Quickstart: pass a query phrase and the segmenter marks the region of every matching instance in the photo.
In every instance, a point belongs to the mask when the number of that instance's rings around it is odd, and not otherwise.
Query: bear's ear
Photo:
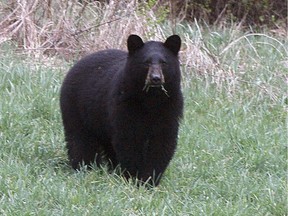
[[[133,35],[133,34],[129,36],[127,41],[127,45],[129,53],[129,54],[133,54],[137,49],[141,48],[144,44],[142,40],[138,35]]]
[[[164,45],[167,48],[171,51],[176,55],[178,55],[179,49],[180,51],[181,44],[181,40],[179,36],[177,35],[173,35],[169,37],[168,37],[165,42]]]

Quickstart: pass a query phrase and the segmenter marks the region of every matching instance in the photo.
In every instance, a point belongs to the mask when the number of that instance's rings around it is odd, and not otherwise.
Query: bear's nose
[[[151,77],[151,83],[154,85],[160,85],[161,83],[161,78],[160,74],[152,74]]]

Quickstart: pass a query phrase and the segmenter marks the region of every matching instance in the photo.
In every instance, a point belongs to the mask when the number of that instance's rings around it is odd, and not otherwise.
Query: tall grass
[[[68,165],[58,102],[59,96],[59,89],[65,73],[62,68],[55,69],[44,66],[27,64],[24,60],[11,53],[1,59],[0,76],[1,96],[0,135],[1,139],[0,166],[0,215],[287,215],[287,187],[285,178],[287,170],[287,145],[285,125],[285,103],[280,101],[275,102],[252,86],[241,86],[242,92],[238,91],[229,97],[225,91],[220,91],[216,85],[209,85],[202,79],[184,79],[185,112],[179,135],[179,145],[175,156],[158,188],[147,190],[143,188],[138,189],[132,182],[127,183],[117,174],[108,174],[105,169],[96,169],[90,172],[84,170],[74,173]]]
[[[272,62],[279,62],[280,71],[287,69],[287,41],[280,37],[273,37],[271,33],[249,33],[242,35],[241,26],[223,27],[220,35],[215,29],[208,26],[200,26],[195,19],[194,24],[176,24],[177,20],[163,22],[163,17],[167,16],[165,10],[160,14],[150,10],[149,6],[137,1],[111,1],[107,4],[102,4],[97,1],[47,1],[41,2],[37,0],[32,2],[25,0],[19,1],[1,1],[0,6],[1,10],[0,17],[0,46],[4,46],[8,43],[12,43],[15,51],[23,51],[27,54],[42,61],[46,59],[45,63],[53,62],[51,58],[59,57],[68,61],[79,59],[82,56],[101,49],[114,48],[126,49],[126,41],[129,34],[136,33],[147,39],[164,40],[168,36],[174,33],[180,34],[183,41],[182,50],[180,54],[182,65],[190,71],[195,71],[198,77],[208,78],[220,88],[225,83],[229,94],[237,90],[238,86],[252,81],[263,94],[268,94],[274,101],[282,94],[278,83],[273,83],[273,88],[267,88],[268,82],[275,80],[280,81],[284,79],[283,74],[275,72],[273,68],[264,68],[263,55],[268,50]],[[261,76],[263,69],[271,72],[267,73],[270,78]],[[274,75],[276,79],[269,79]],[[249,56],[248,59],[242,56]],[[158,23],[162,20],[161,25]]]
[[[257,34],[246,33],[236,26],[220,28],[204,26],[197,23],[192,24],[182,23],[172,27],[167,21],[158,26],[156,16],[151,11],[145,16],[134,8],[133,2],[125,7],[115,1],[104,7],[93,1],[85,6],[74,1],[70,3],[46,1],[41,5],[37,0],[35,4],[24,1],[16,5],[10,5],[2,0],[0,9],[10,10],[2,21],[0,48],[0,190],[0,215],[7,215],[257,215],[287,215],[287,72],[287,38],[273,36],[268,32]],[[115,173],[108,174],[105,169],[96,169],[90,172],[84,170],[75,173],[68,165],[59,108],[59,91],[64,75],[74,61],[86,53],[105,48],[125,48],[126,37],[132,32],[148,38],[163,40],[174,31],[182,37],[183,44],[180,56],[183,75],[183,90],[185,98],[185,112],[180,131],[177,152],[158,188],[148,190],[136,187],[133,182],[126,182]],[[25,26],[29,20],[35,21],[35,38],[29,43],[30,38],[25,38]],[[61,35],[59,43],[52,43],[57,34]],[[65,9],[65,16],[61,16],[60,9]],[[49,8],[46,12],[40,10],[44,6]],[[78,22],[75,22],[75,14],[79,14]],[[80,29],[88,30],[77,35]],[[80,15],[81,9],[85,15]],[[94,24],[99,27],[91,28]]]

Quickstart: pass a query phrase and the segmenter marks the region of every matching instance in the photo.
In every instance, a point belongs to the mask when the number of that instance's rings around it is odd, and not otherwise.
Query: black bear
[[[83,58],[71,68],[64,80],[61,90],[60,103],[69,159],[73,168],[77,169],[83,164],[89,165],[93,161],[98,165],[106,158],[113,169],[119,164],[126,178],[135,177],[141,182],[146,182],[153,185],[158,185],[160,178],[170,162],[176,148],[179,124],[183,111],[183,98],[180,86],[181,77],[178,56],[181,44],[181,38],[177,35],[171,35],[165,42],[149,41],[144,43],[138,35],[130,35],[127,41],[128,53],[120,50],[108,50],[100,51]]]

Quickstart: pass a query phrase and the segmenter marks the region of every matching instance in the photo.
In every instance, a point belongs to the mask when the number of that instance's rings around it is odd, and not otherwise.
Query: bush
[[[211,24],[217,24],[221,21],[227,21],[240,22],[248,26],[266,26],[271,27],[279,22],[284,23],[286,22],[287,12],[287,1],[261,0],[212,0],[170,0],[169,4],[168,2],[164,0],[157,1],[157,5],[165,5],[171,8],[170,13],[173,18],[180,18],[185,19],[188,21],[192,21],[195,19],[199,20],[203,20]]]

